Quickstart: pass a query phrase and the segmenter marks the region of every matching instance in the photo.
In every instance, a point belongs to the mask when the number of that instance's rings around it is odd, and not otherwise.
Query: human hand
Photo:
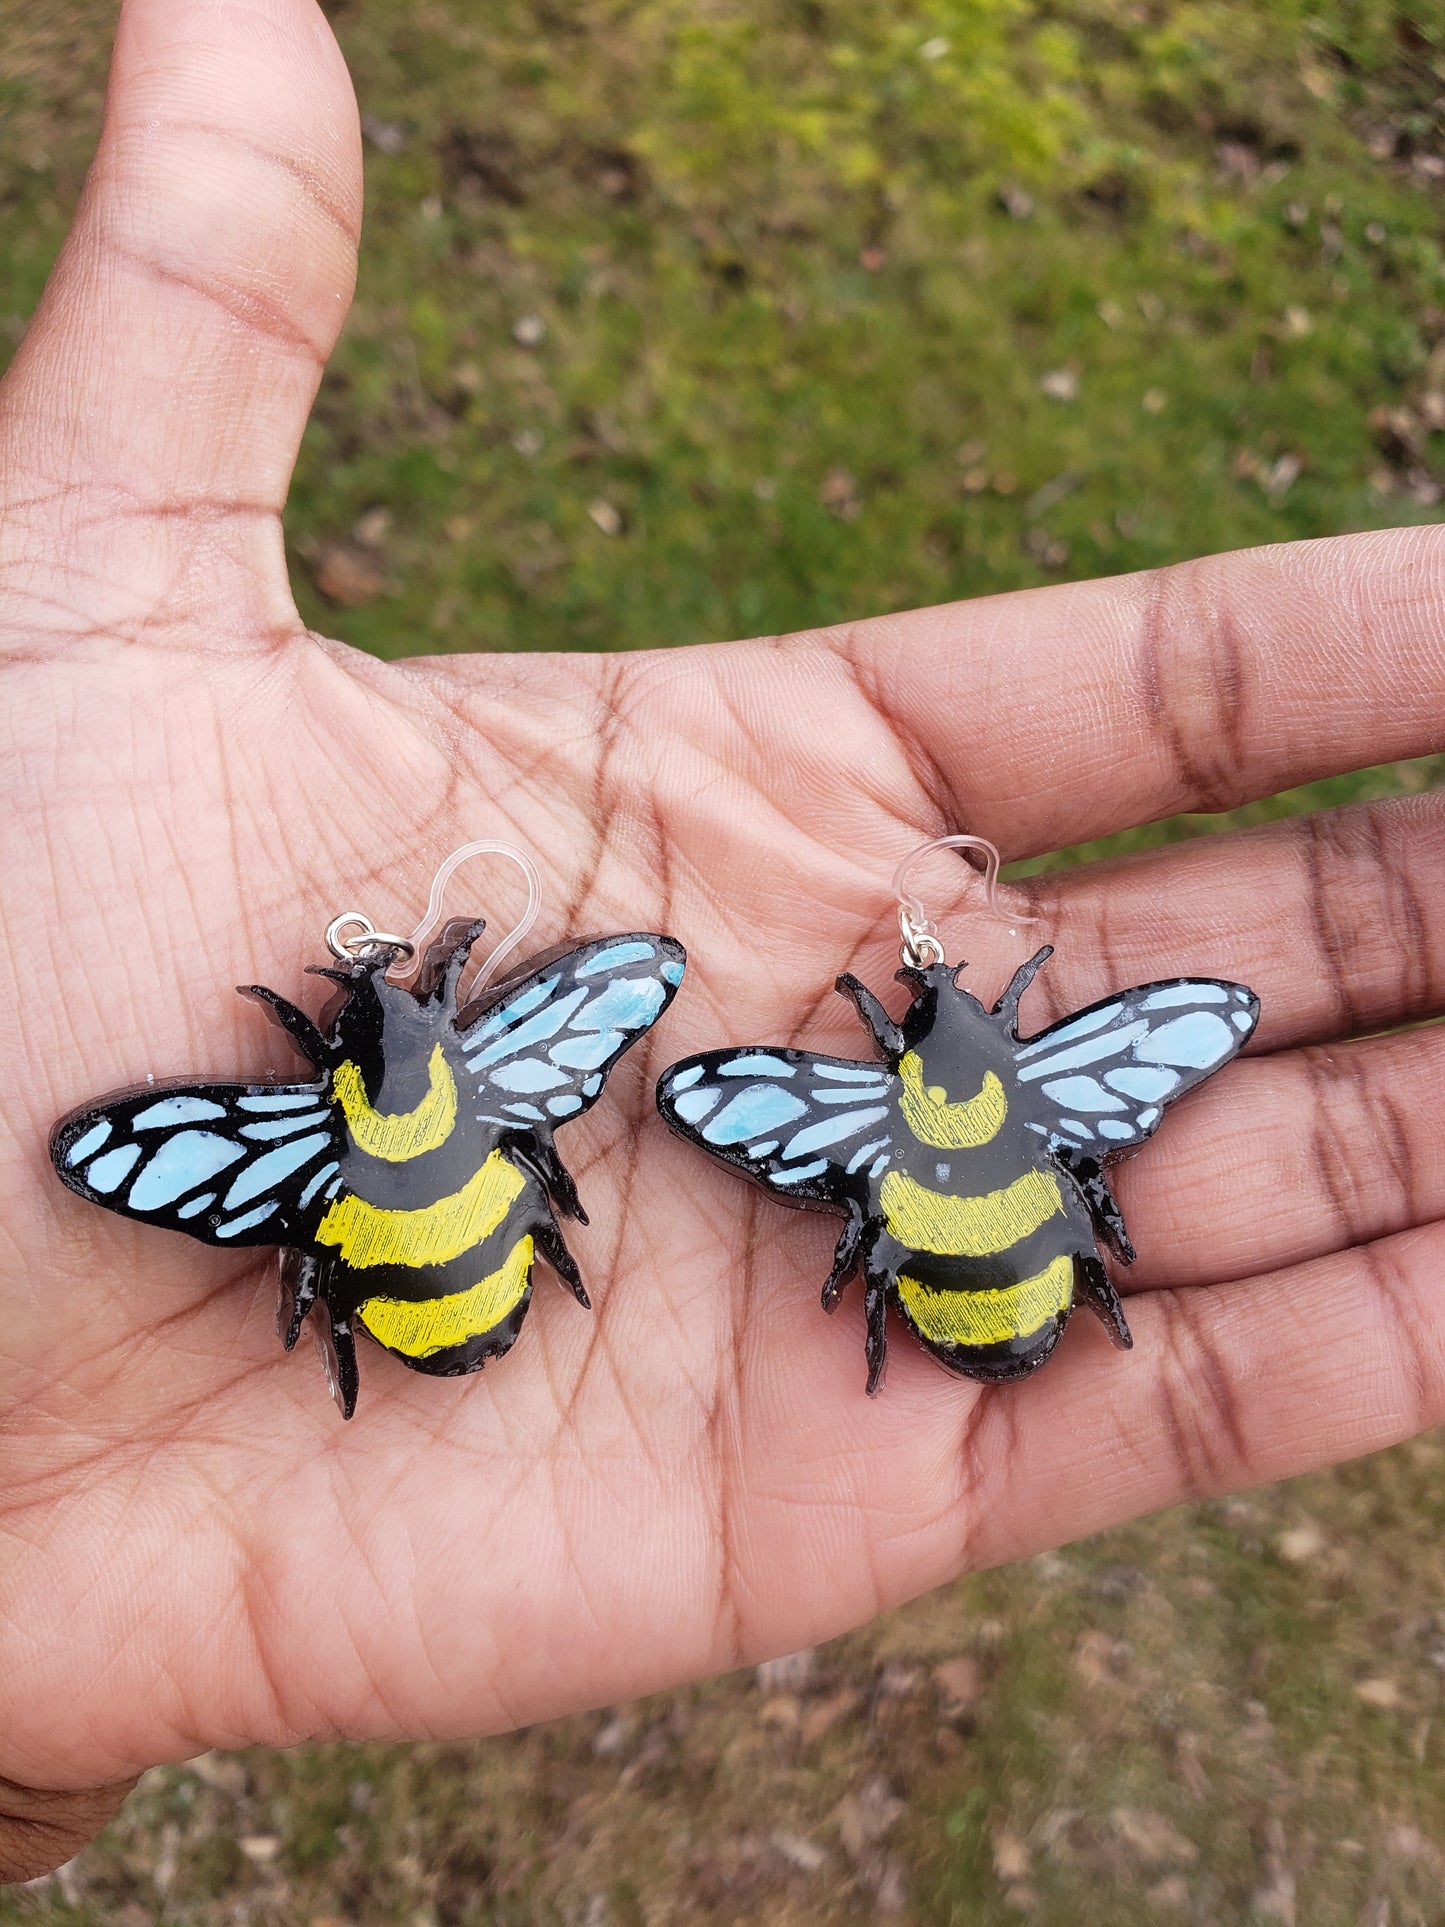
[[[480,1733],[627,1696],[826,1637],[969,1567],[1011,1559],[1179,1499],[1270,1479],[1388,1444],[1443,1416],[1445,1148],[1435,1127],[1445,1030],[1346,1041],[1434,1014],[1445,1002],[1444,828],[1438,798],[1369,806],[1061,875],[1020,890],[1040,919],[1018,939],[934,884],[939,919],[985,997],[1045,938],[1059,953],[1024,1008],[1036,1028],[1121,985],[1184,972],[1246,981],[1264,998],[1254,1052],[1181,1108],[1117,1186],[1136,1243],[1129,1356],[1081,1319],[1037,1379],[992,1389],[953,1379],[900,1337],[883,1397],[865,1401],[861,1304],[824,1319],[816,1303],[837,1224],[780,1211],[670,1137],[651,1106],[656,1071],[688,1051],[730,1041],[802,1042],[861,1055],[857,1022],[829,987],[844,967],[884,990],[897,957],[886,879],[915,842],[962,826],[1020,856],[1184,809],[1218,809],[1339,769],[1442,747],[1445,546],[1434,530],[1305,545],[871,622],[824,634],[672,654],[376,662],[303,631],[287,585],[279,518],[297,442],[350,291],[361,187],[354,105],[340,57],[310,0],[128,0],[100,154],[63,261],[0,395],[0,650],[5,660],[7,1010],[0,1629],[0,1873],[53,1865],[102,1820],[111,1788],[153,1762],[254,1742]],[[671,931],[693,960],[678,1001],[562,1143],[593,1220],[573,1237],[595,1311],[543,1290],[514,1353],[479,1378],[433,1381],[367,1347],[359,1419],[340,1425],[310,1355],[283,1357],[271,1331],[274,1263],[214,1252],[87,1208],[56,1184],[44,1148],[51,1119],[86,1097],[156,1075],[292,1073],[237,981],[294,991],[330,916],[354,903],[404,929],[440,856],[476,834],[509,836],[537,853],[549,891],[541,942],[617,927]]]

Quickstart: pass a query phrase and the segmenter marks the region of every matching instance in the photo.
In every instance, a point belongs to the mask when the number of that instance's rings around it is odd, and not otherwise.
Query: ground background
[[[288,522],[300,606],[315,625],[379,652],[692,644],[1253,543],[1437,518],[1445,472],[1445,4],[1420,0],[346,0],[331,9],[367,114],[368,226],[357,307],[312,422]],[[1445,1454],[1431,1438],[1334,1474],[1162,1517],[938,1594],[847,1640],[749,1674],[472,1747],[338,1749],[208,1760],[150,1775],[118,1824],[55,1879],[0,1897],[0,1923],[548,1924],[618,1927],[682,1920],[1123,1926],[1147,1922],[1409,1927],[1445,1922]],[[111,10],[98,0],[0,0],[0,356],[19,338],[73,207],[96,126]],[[1445,759],[1318,784],[1231,820],[1437,781]],[[1114,840],[1114,847],[1217,828],[1190,818]]]

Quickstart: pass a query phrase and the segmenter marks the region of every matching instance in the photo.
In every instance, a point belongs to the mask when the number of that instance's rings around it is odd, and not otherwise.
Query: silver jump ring
[[[325,940],[330,953],[341,962],[356,962],[381,950],[394,950],[406,957],[415,955],[415,946],[411,940],[396,934],[377,930],[365,913],[352,910],[340,914],[326,927]],[[354,934],[342,935],[351,926],[355,926]]]
[[[905,968],[924,969],[931,964],[942,965],[945,961],[945,949],[935,930],[926,922],[915,918],[908,903],[899,903],[898,920],[900,935],[900,959]]]
[[[908,876],[916,862],[924,856],[945,849],[961,850],[971,859],[981,859],[983,891],[991,914],[1003,915],[998,900],[999,850],[985,839],[964,833],[939,836],[915,848],[900,863],[893,877],[893,894],[897,900],[902,962],[905,968],[920,969],[945,964],[945,953],[934,923],[928,917],[921,900],[908,889]],[[1006,913],[1023,923],[1038,921],[1036,914],[1019,908]]]

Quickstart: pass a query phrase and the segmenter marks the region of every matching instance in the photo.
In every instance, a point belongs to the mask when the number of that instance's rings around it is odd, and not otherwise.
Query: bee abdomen
[[[389,1264],[418,1269],[449,1263],[481,1243],[501,1225],[527,1182],[522,1173],[496,1148],[462,1189],[419,1208],[395,1209],[375,1205],[355,1192],[345,1192],[328,1208],[315,1233],[316,1244],[333,1248],[346,1265],[356,1271]]]
[[[500,1266],[467,1289],[429,1298],[407,1299],[379,1295],[360,1302],[356,1315],[372,1336],[389,1350],[413,1361],[463,1346],[492,1332],[514,1313],[530,1288],[535,1242],[529,1233],[515,1241]]]
[[[1055,1256],[1041,1271],[1012,1285],[983,1289],[958,1288],[938,1290],[907,1274],[897,1275],[897,1292],[910,1321],[924,1338],[932,1344],[974,1347],[994,1346],[1028,1338],[1068,1311],[1073,1296],[1074,1258],[1070,1252]]]
[[[880,1205],[889,1232],[901,1244],[914,1251],[942,1256],[984,1258],[1004,1251],[1028,1238],[1065,1208],[1057,1178],[1050,1172],[1031,1168],[1007,1186],[979,1196],[961,1197],[929,1190],[897,1168],[886,1173],[880,1189]]]

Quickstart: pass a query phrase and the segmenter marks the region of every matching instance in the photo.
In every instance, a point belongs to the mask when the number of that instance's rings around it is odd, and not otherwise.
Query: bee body
[[[359,1386],[354,1337],[358,1326],[411,1369],[438,1377],[472,1373],[513,1345],[531,1302],[535,1258],[543,1257],[585,1308],[589,1301],[558,1224],[559,1215],[584,1219],[573,1182],[554,1150],[553,1131],[596,1101],[614,1062],[666,1007],[683,976],[684,952],[670,938],[640,934],[603,938],[547,954],[463,1009],[457,1007],[457,983],[481,924],[452,925],[429,951],[413,987],[389,982],[390,949],[326,974],[340,989],[318,1024],[273,992],[252,986],[317,1070],[315,1082],[289,1085],[173,1084],[85,1106],[60,1122],[52,1136],[52,1161],[65,1184],[94,1202],[220,1246],[276,1244],[284,1250],[278,1326],[289,1351],[314,1306],[332,1388],[346,1417],[353,1411]]]
[[[879,1385],[886,1353],[885,1312],[890,1303],[931,1355],[953,1372],[986,1382],[1021,1377],[1039,1367],[1055,1347],[1077,1297],[1089,1302],[1121,1346],[1130,1342],[1122,1307],[1098,1253],[1101,1240],[1125,1263],[1134,1255],[1104,1174],[1106,1161],[1138,1146],[1157,1126],[1165,1104],[1233,1056],[1257,1022],[1258,1000],[1240,985],[1187,979],[1139,987],[1075,1014],[1036,1039],[1019,1040],[1017,999],[1049,953],[1046,949],[1020,970],[996,1008],[988,1012],[941,963],[899,972],[915,994],[900,1024],[851,977],[838,980],[872,1031],[883,1061],[872,1065],[769,1046],[707,1053],[672,1066],[659,1085],[659,1109],[677,1132],[789,1203],[841,1211],[847,1219],[823,1299],[831,1311],[851,1273],[862,1271],[867,1313],[870,1393]]]
[[[375,1061],[381,1074],[377,1103],[372,1104],[358,1052],[344,1056],[332,1074],[332,1099],[343,1115],[345,1144],[339,1159],[340,1188],[315,1225],[305,1249],[325,1271],[331,1313],[351,1318],[411,1368],[443,1377],[466,1373],[506,1351],[518,1335],[530,1298],[538,1229],[553,1219],[543,1180],[505,1140],[500,1124],[482,1121],[457,1095],[467,1082],[467,1066],[451,1027],[414,1025],[415,998],[381,980],[378,1002],[383,1025],[394,1010],[396,1020]]]
[[[921,1041],[901,1056],[891,1157],[870,1201],[882,1228],[873,1246],[873,1261],[890,1276],[888,1299],[920,1342],[949,1370],[980,1379],[1016,1377],[1036,1368],[1055,1346],[1073,1303],[1077,1259],[1095,1255],[1092,1227],[1076,1190],[1046,1152],[1032,1122],[1027,1091],[1006,1080],[1006,1034],[997,1040],[989,1033],[1002,1027],[977,1006],[971,1024],[969,1090],[957,1087],[959,1052]]]

